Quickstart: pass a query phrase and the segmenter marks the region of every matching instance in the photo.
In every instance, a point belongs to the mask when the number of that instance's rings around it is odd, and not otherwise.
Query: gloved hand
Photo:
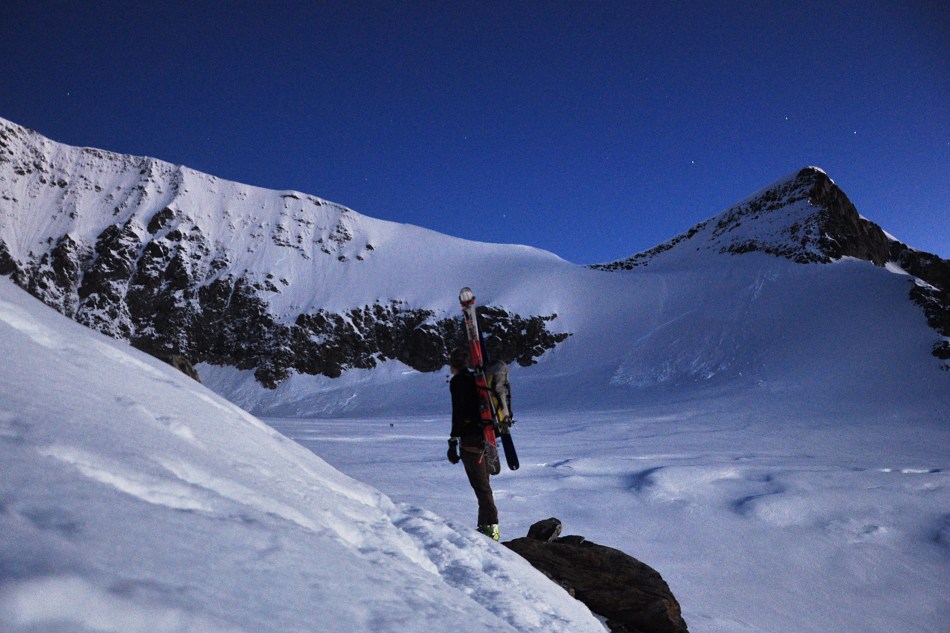
[[[453,464],[457,464],[460,460],[458,449],[458,438],[449,438],[448,442],[448,446],[447,457],[448,461]]]

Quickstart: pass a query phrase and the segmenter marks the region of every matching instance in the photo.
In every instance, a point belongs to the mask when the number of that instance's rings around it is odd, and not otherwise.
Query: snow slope
[[[666,402],[638,402],[613,411],[542,412],[522,408],[514,432],[522,467],[492,479],[504,538],[523,536],[532,522],[552,515],[562,519],[565,531],[630,553],[658,570],[671,587],[692,633],[933,633],[945,631],[950,612],[950,434],[946,408],[912,411],[899,404],[873,409],[758,393],[726,391],[667,398]],[[475,522],[475,501],[460,469],[445,462],[442,449],[449,422],[444,415],[327,419],[276,418],[266,420],[337,467],[408,504],[423,504],[460,523]]]
[[[416,226],[373,219],[343,206],[301,192],[269,190],[226,180],[153,158],[123,155],[92,148],[79,148],[61,144],[0,117],[0,191],[0,239],[8,245],[11,259],[22,262],[51,249],[54,242],[65,233],[90,248],[109,225],[129,226],[140,236],[145,236],[150,222],[166,208],[175,213],[175,220],[158,232],[199,233],[212,251],[206,254],[193,244],[190,257],[203,259],[203,284],[230,273],[255,282],[278,280],[268,298],[270,310],[280,320],[290,320],[317,307],[334,312],[380,301],[398,300],[421,308],[452,308],[452,299],[467,278],[496,279],[490,286],[483,283],[482,292],[498,293],[541,267],[572,268],[571,264],[550,253],[525,246],[487,244],[459,239]],[[504,261],[505,277],[491,274]],[[215,259],[223,264],[218,270],[208,266]]]
[[[0,367],[0,630],[11,633],[33,631],[209,632],[372,631],[603,631],[603,627],[585,608],[505,548],[417,506],[396,504],[377,490],[340,473],[302,447],[170,367],[65,319],[4,279],[0,281],[0,340],[6,361]]]

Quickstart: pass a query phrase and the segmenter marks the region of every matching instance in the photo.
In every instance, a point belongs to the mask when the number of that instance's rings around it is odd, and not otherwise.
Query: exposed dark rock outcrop
[[[945,338],[934,343],[933,355],[946,361],[950,358],[950,261],[942,259],[935,255],[912,249],[899,242],[891,242],[890,260],[921,281],[915,282],[910,292],[911,299],[922,307],[930,326]]]
[[[527,538],[547,542],[553,541],[560,536],[562,529],[562,522],[556,518],[552,517],[535,523],[529,528]]]
[[[851,257],[872,262],[878,266],[884,266],[889,260],[890,240],[880,227],[860,216],[854,205],[842,190],[824,173],[813,169],[807,169],[800,172],[798,179],[806,185],[808,199],[818,210],[816,217],[816,239],[819,246],[818,250],[826,256],[820,262],[825,263],[845,257]]]
[[[532,525],[528,537],[505,542],[505,545],[520,555],[600,616],[606,618],[607,626],[615,633],[686,633],[688,629],[682,617],[680,606],[660,574],[645,564],[619,550],[589,542],[581,536],[560,537],[561,523],[555,517]]]
[[[0,275],[7,276],[11,275],[18,269],[17,264],[10,254],[7,246],[4,242],[0,241]]]
[[[419,371],[437,371],[445,365],[449,350],[466,340],[461,318],[440,318],[431,310],[413,308],[399,301],[360,306],[338,313],[321,310],[299,314],[292,323],[278,322],[269,310],[267,296],[286,282],[268,277],[260,281],[224,273],[228,266],[228,253],[216,251],[197,227],[189,227],[173,209],[165,208],[155,214],[144,228],[132,222],[110,225],[98,235],[94,246],[80,244],[67,233],[51,249],[32,261],[21,264],[11,258],[5,244],[0,240],[0,265],[13,280],[52,307],[83,324],[114,337],[128,340],[136,347],[163,359],[178,355],[200,362],[254,370],[258,382],[273,388],[293,372],[336,377],[351,368],[373,369],[380,361],[397,360]],[[491,357],[527,365],[570,335],[552,332],[546,327],[557,315],[524,317],[495,307],[479,307],[479,314]]]

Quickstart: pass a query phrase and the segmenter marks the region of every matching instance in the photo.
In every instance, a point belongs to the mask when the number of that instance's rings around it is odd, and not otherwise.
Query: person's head
[[[469,351],[463,347],[457,347],[450,352],[449,359],[449,365],[452,372],[453,373],[466,370],[469,365]]]

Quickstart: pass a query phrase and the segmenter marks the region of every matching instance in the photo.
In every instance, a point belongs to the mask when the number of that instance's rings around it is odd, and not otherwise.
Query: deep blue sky
[[[0,115],[62,142],[160,158],[229,179],[275,189],[295,189],[339,202],[369,216],[410,223],[475,240],[522,243],[545,248],[579,264],[616,259],[655,246],[794,170],[811,164],[824,168],[866,216],[912,246],[950,257],[950,13],[942,1],[850,2],[545,2],[143,2],[46,1],[7,2],[0,15]]]

